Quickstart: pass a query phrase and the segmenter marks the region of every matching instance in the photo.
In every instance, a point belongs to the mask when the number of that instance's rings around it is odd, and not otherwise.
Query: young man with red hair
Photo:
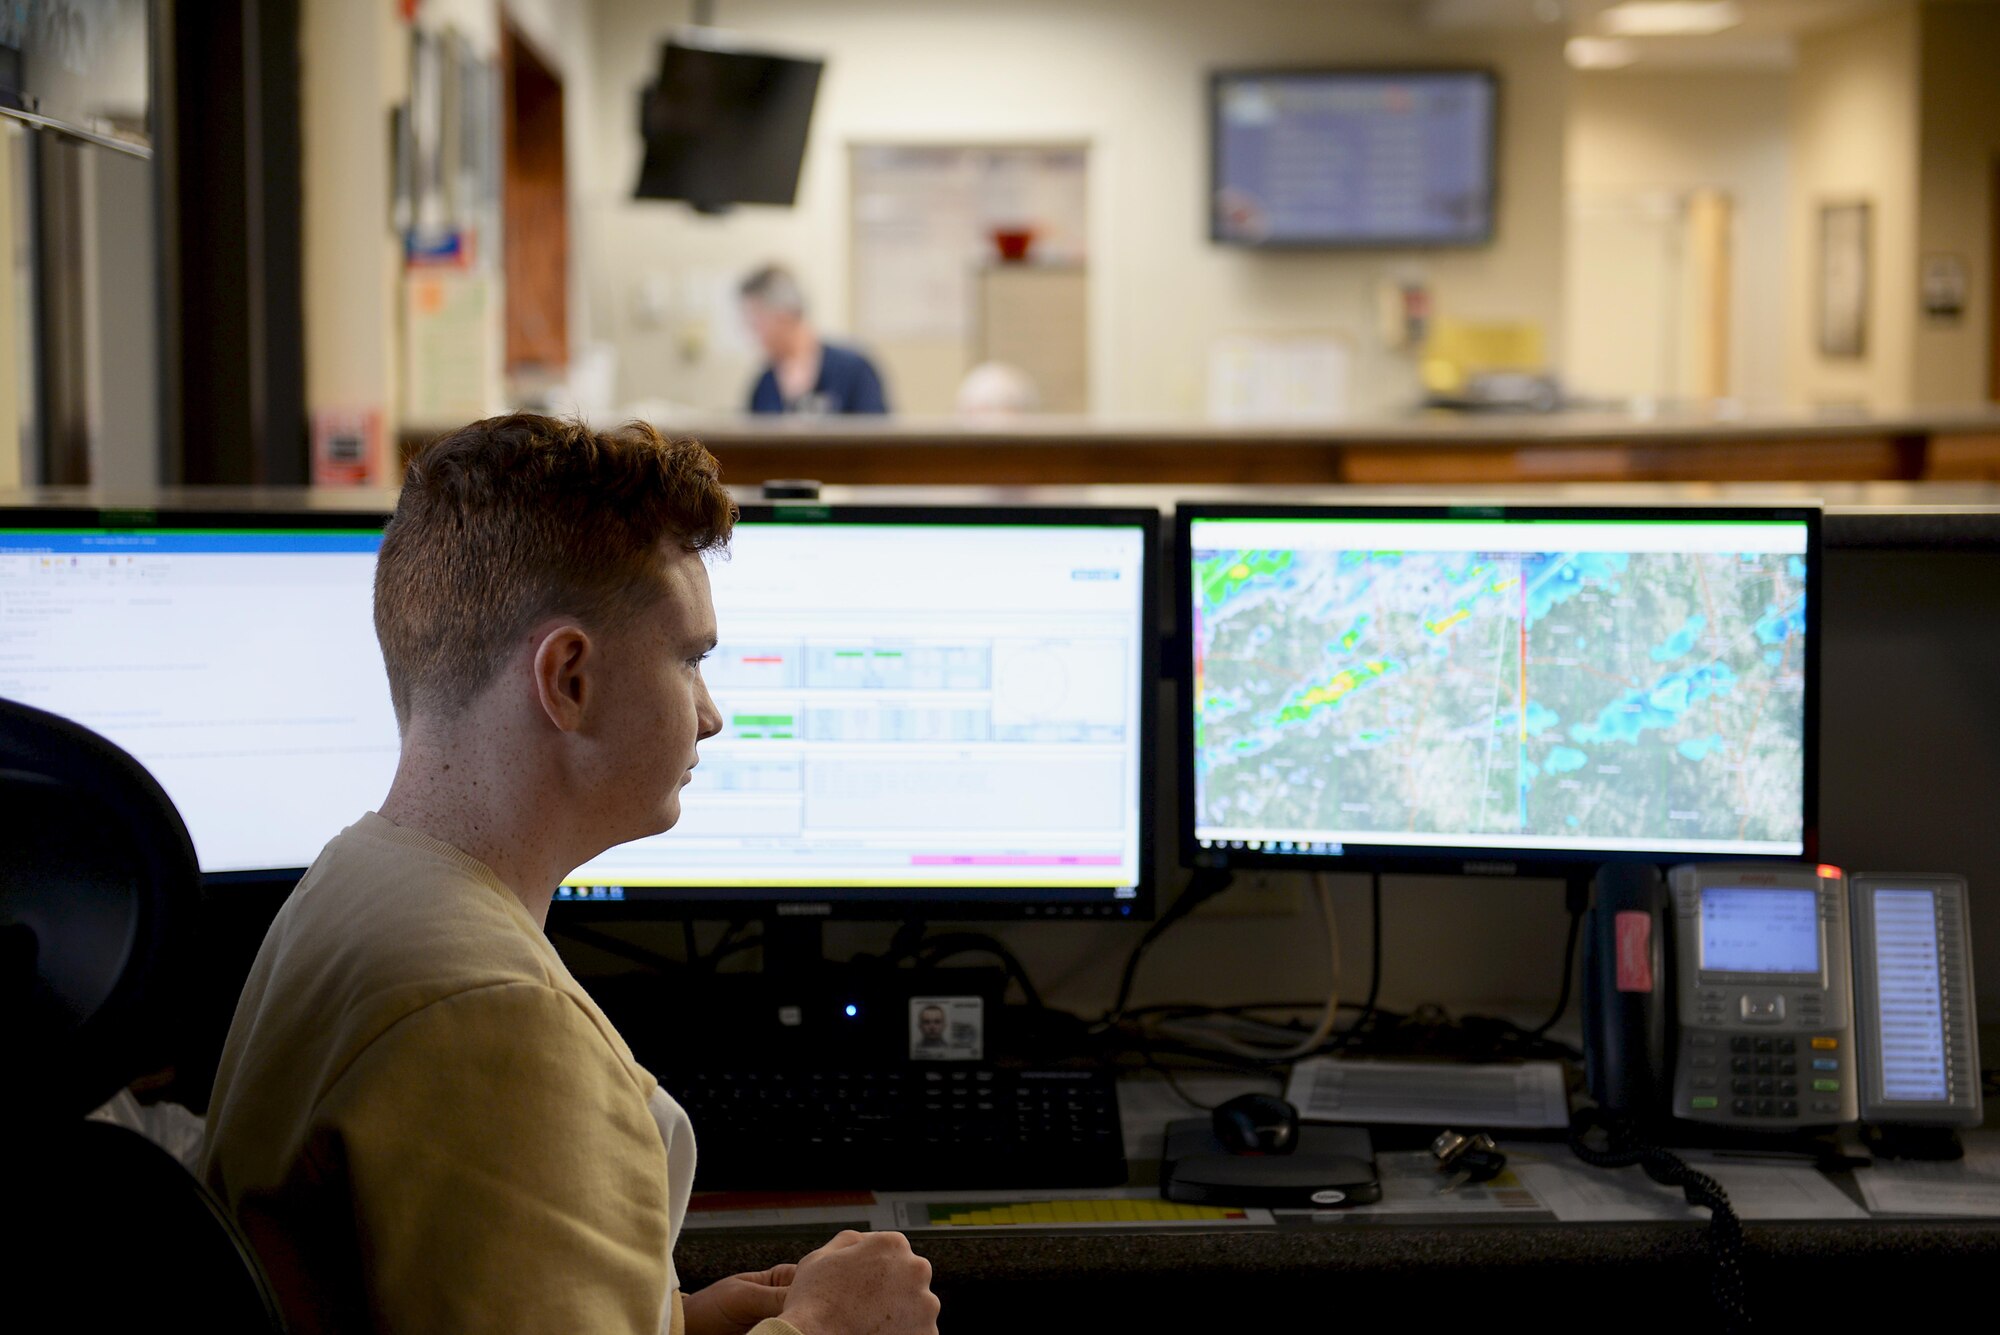
[[[330,842],[281,910],[256,960],[231,1027],[211,1100],[204,1172],[241,1221],[272,1277],[293,1331],[513,1331],[712,1335],[915,1335],[936,1330],[929,1267],[898,1233],[843,1234],[796,1264],[729,1278],[682,1299],[671,1255],[693,1180],[694,1138],[685,1113],[642,1067],[543,933],[554,887],[603,849],[672,827],[701,742],[722,726],[699,668],[717,636],[704,555],[726,545],[736,512],[707,450],[635,423],[615,433],[522,414],[475,423],[438,441],[414,459],[377,560],[375,618],[402,743],[389,795]]]

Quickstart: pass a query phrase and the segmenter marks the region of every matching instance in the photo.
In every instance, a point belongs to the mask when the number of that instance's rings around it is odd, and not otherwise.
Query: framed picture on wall
[[[1866,355],[1870,266],[1871,204],[1866,201],[1848,201],[1822,204],[1819,211],[1818,258],[1819,351],[1825,357],[1860,358]]]

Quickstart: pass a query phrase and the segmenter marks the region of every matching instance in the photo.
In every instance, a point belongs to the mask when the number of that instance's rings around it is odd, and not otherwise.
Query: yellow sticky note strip
[[[956,1203],[931,1203],[927,1208],[932,1226],[973,1227],[1063,1224],[1225,1220],[1242,1220],[1248,1216],[1241,1208],[1191,1205],[1155,1199],[1074,1199],[1068,1200],[1022,1202],[1003,1205],[980,1205]]]

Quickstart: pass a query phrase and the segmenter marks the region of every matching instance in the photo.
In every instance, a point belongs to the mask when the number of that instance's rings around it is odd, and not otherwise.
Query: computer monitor
[[[1210,237],[1219,244],[1262,248],[1307,247],[1463,246],[1490,243],[1495,230],[1498,82],[1493,71],[1472,69],[1324,69],[1227,71],[1211,77]]]
[[[812,506],[746,507],[726,555],[709,566],[721,641],[703,668],[725,726],[706,743],[674,830],[615,848],[577,870],[557,893],[556,913],[639,912],[926,917],[1138,918],[1151,915],[1153,695],[1158,669],[1152,585],[1158,515],[1145,510],[976,508],[898,509]]]
[[[1815,857],[1818,654],[1819,513],[1813,508],[1193,507],[1177,514],[1178,611],[1187,629],[1181,833],[1184,856],[1195,867],[1346,866],[1500,874],[1569,873],[1606,861]]]
[[[659,77],[641,95],[641,128],[645,149],[635,197],[684,200],[701,212],[720,212],[739,202],[788,206],[794,203],[823,61],[740,47],[714,31],[685,28],[662,46]]]
[[[296,879],[332,836],[383,799],[395,771],[399,741],[372,621],[373,574],[384,514],[121,513],[91,510],[0,509],[0,695],[68,717],[102,734],[135,756],[160,782],[188,826],[202,872],[217,881]]]
[[[914,916],[1140,917],[1150,914],[1152,690],[1159,672],[1151,601],[1157,516],[1148,510],[870,509],[747,508],[727,554],[709,562],[722,642],[704,667],[725,727],[705,744],[676,829],[610,851],[578,870],[557,896],[578,913],[827,913]],[[335,833],[381,801],[393,778],[399,742],[372,619],[373,573],[384,515],[118,514],[93,510],[0,509],[0,694],[77,720],[129,750],[157,777],[188,823],[202,871],[218,881],[294,880]]]

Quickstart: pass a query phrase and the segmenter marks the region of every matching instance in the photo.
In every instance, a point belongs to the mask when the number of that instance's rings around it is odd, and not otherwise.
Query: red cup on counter
[[[1035,235],[1035,229],[1031,227],[992,229],[990,234],[1000,258],[1003,262],[1020,262],[1026,259]]]

